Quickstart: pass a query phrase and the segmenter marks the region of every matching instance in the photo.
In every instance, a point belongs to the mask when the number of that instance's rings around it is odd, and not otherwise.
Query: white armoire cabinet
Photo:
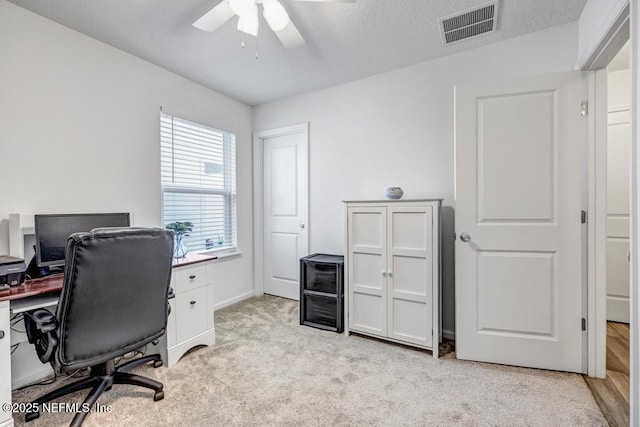
[[[438,345],[440,341],[440,215],[441,199],[432,200],[374,201],[346,201],[346,220],[347,228],[345,261],[347,289],[347,333],[352,332],[431,350],[434,357],[438,358]]]

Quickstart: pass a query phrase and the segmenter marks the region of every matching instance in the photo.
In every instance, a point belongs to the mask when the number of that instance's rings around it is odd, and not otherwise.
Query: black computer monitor
[[[35,215],[36,259],[38,267],[46,267],[63,266],[65,262],[65,249],[68,238],[71,234],[78,232],[88,232],[95,228],[108,227],[130,227],[129,213],[93,213],[91,214],[57,214]]]

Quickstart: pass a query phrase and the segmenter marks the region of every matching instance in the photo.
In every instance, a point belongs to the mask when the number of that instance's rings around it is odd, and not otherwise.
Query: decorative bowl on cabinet
[[[402,197],[404,193],[401,187],[390,187],[388,189],[387,187],[385,194],[388,199],[392,199],[396,200],[401,198]]]

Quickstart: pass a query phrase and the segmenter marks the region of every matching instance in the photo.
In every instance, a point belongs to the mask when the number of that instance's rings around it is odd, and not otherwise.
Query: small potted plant
[[[188,251],[187,247],[183,244],[183,237],[189,236],[188,232],[192,232],[193,224],[187,221],[183,222],[178,221],[170,223],[165,226],[166,229],[174,231],[175,235],[174,248],[174,257],[180,259],[178,258],[183,258],[187,255]]]

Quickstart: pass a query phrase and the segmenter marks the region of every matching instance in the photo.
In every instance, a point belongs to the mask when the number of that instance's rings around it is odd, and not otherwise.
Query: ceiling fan
[[[305,40],[290,19],[287,12],[278,0],[222,0],[221,2],[194,22],[193,26],[202,30],[212,32],[216,30],[226,22],[235,16],[239,16],[237,29],[250,35],[257,36],[258,30],[258,5],[262,5],[263,15],[269,26],[286,48],[294,48],[304,44]],[[357,0],[294,0],[298,1],[334,3],[353,3]]]

